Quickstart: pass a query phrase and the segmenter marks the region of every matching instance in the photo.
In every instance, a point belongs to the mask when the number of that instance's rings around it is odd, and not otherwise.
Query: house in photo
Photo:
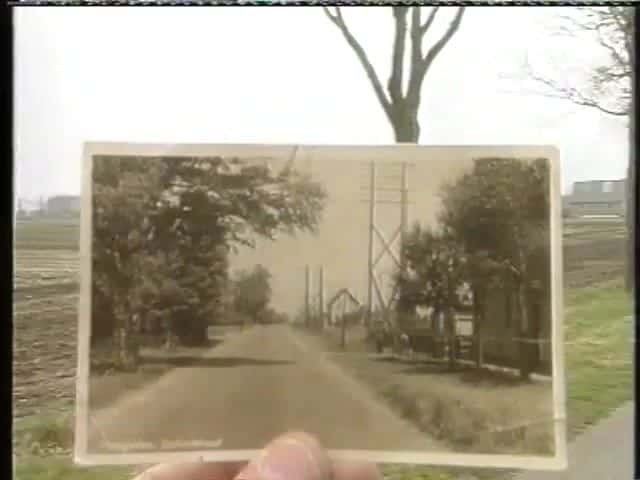
[[[619,180],[597,180],[574,182],[571,194],[563,196],[563,216],[568,217],[589,217],[612,216],[622,217],[625,215],[626,181],[623,179]]]
[[[340,324],[342,319],[346,316],[356,314],[361,311],[362,305],[355,295],[347,288],[343,288],[338,291],[329,301],[327,305],[328,318],[330,326]]]

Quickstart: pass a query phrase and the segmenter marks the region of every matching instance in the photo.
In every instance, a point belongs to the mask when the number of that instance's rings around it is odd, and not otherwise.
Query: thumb
[[[327,454],[316,439],[307,434],[295,432],[283,435],[272,442],[236,476],[236,480],[330,480],[330,463]]]

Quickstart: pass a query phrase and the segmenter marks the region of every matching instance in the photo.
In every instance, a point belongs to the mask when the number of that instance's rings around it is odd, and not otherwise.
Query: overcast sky
[[[146,142],[233,143],[388,144],[393,141],[391,130],[354,55],[319,7],[281,8],[248,7],[182,8],[64,8],[16,8],[16,187],[18,196],[30,198],[63,193],[79,194],[82,144],[85,140]],[[552,144],[561,148],[564,187],[576,180],[622,178],[625,174],[627,147],[625,121],[555,100],[509,93],[519,86],[500,78],[517,71],[526,51],[535,59],[552,50],[573,59],[592,53],[591,45],[560,43],[549,34],[559,13],[568,13],[568,7],[469,8],[460,30],[433,65],[424,83],[421,116],[423,144]],[[388,7],[344,8],[346,16],[385,83],[390,61],[392,22]]]

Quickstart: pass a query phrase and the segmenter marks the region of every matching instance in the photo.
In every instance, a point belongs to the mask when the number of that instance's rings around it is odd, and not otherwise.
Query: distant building
[[[64,213],[76,213],[80,211],[80,197],[71,195],[62,195],[49,198],[46,205],[46,209],[47,213],[51,214]]]
[[[625,216],[626,194],[626,182],[623,178],[622,180],[598,180],[575,182],[571,193],[563,197],[563,216],[570,217],[611,216]]]

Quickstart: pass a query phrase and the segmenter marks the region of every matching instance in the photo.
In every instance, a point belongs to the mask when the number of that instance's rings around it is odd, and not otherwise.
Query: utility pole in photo
[[[306,264],[305,271],[305,326],[309,328],[311,321],[311,294],[312,278],[310,266]]]
[[[325,276],[324,267],[320,265],[319,270],[319,286],[318,313],[320,318],[319,321],[319,328],[324,329],[326,325],[325,312]]]
[[[372,160],[368,166],[368,199],[364,201],[369,204],[369,235],[368,258],[367,301],[367,312],[366,321],[369,326],[378,306],[386,320],[398,294],[398,283],[394,282],[390,296],[386,299],[380,280],[377,268],[383,259],[392,259],[394,266],[401,272],[405,272],[406,264],[402,250],[408,229],[409,215],[409,196],[408,173],[409,167],[413,165],[406,162],[394,163],[386,163],[378,165]],[[377,221],[378,212],[376,206],[380,204],[391,204],[399,206],[399,223],[389,238],[387,239]],[[388,176],[389,168],[400,166],[400,175]],[[381,192],[395,194],[399,194],[399,198],[382,198],[377,194]],[[379,170],[387,172],[386,176],[379,176]],[[398,249],[393,248],[396,241],[400,244]]]

